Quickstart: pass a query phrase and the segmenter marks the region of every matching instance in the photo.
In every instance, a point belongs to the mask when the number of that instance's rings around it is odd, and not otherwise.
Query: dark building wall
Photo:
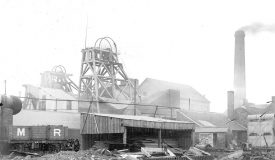
[[[77,129],[68,128],[68,137],[73,139],[77,139],[80,140],[80,131],[81,130]]]
[[[158,146],[158,136],[159,129],[143,128],[127,127],[127,143],[128,147],[134,144],[139,146],[142,147],[150,147],[157,148]],[[193,130],[179,130],[181,131],[173,130],[162,130],[161,133],[162,141],[162,145],[167,145],[171,146],[175,148],[180,148],[187,149],[193,144],[192,133],[193,135]],[[88,149],[92,147],[92,146],[96,144],[95,141],[100,141],[113,144],[116,143],[118,147],[124,146],[123,145],[123,133],[116,133],[114,134],[82,134],[81,137],[81,141],[82,143],[81,148],[84,149]],[[112,146],[107,146],[110,147]]]
[[[101,145],[101,147],[103,147],[102,145],[109,147],[108,142],[114,142],[112,143],[122,144],[123,135],[118,133],[114,134],[82,134],[81,137],[81,149],[84,150],[92,148],[96,143],[96,142],[100,141],[102,142],[97,144],[97,145]]]
[[[247,142],[247,131],[232,131],[232,135],[233,137],[236,141],[239,147],[240,146],[241,146],[242,143]]]
[[[13,110],[10,108],[4,108],[4,107],[0,109],[0,125],[3,126],[8,126],[13,125]]]
[[[237,122],[238,122],[242,125],[246,127],[248,122],[247,117],[248,117],[248,113],[246,109],[242,108],[238,108],[234,110],[234,117],[236,118]]]
[[[193,135],[194,137],[194,132],[190,130],[182,133],[181,133],[178,139],[179,145],[180,148],[187,149],[193,145],[194,143],[194,139]]]
[[[218,138],[214,138],[214,146],[217,148],[226,148],[227,146],[227,133],[216,133],[215,132],[214,137],[216,137]]]

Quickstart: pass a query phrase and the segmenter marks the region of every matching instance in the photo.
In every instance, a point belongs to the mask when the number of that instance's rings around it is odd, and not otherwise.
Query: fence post
[[[154,112],[154,117],[156,117],[156,113],[157,113],[158,106],[156,106],[155,113]]]
[[[171,119],[173,119],[173,109],[171,107]]]
[[[56,99],[56,103],[55,107],[56,107],[55,111],[57,111],[57,97]]]

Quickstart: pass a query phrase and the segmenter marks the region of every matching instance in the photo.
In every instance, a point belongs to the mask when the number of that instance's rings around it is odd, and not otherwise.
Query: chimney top
[[[235,37],[244,37],[245,36],[245,32],[242,30],[237,30],[235,33]]]

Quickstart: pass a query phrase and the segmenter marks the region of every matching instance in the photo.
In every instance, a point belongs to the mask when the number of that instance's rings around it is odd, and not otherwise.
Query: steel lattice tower
[[[94,47],[82,49],[82,53],[81,66],[79,88],[79,98],[89,100],[96,101],[96,109],[99,114],[100,112],[100,104],[97,102],[119,102],[121,101],[131,103],[129,102],[133,102],[134,92],[134,85],[135,81],[131,80],[127,75],[123,68],[122,63],[119,63],[118,59],[117,48],[115,43],[112,39],[108,37],[100,38],[95,42]]]
[[[51,71],[47,71],[41,74],[41,87],[50,88],[60,89],[68,93],[77,93],[78,91],[78,86],[68,77],[72,76],[71,74],[67,74],[66,71],[65,67],[61,65],[57,65],[59,66],[54,66]]]
[[[76,96],[78,92],[78,87],[69,77],[73,75],[71,74],[67,74],[66,71],[65,67],[61,65],[57,65],[59,66],[54,66],[51,71],[46,71],[42,73],[41,74],[41,83],[39,87],[35,87],[31,85],[26,85],[28,84],[23,85],[25,88],[25,97],[27,97],[23,102],[23,108],[26,109],[38,109],[39,103],[39,93],[41,88],[40,87],[47,88],[56,89],[62,90],[72,96],[76,97]]]

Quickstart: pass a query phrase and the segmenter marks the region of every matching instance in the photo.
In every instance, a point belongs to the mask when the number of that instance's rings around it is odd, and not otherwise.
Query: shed
[[[231,141],[233,140],[240,144],[246,141],[247,137],[247,131],[246,133],[247,128],[236,121],[228,119],[226,115],[221,113],[209,112],[194,112],[190,111],[178,110],[177,113],[177,120],[180,120],[193,122],[196,124],[195,135],[195,143],[204,144],[209,144],[214,147],[220,148],[224,148],[228,147],[228,144],[233,142]]]
[[[152,147],[160,147],[164,143],[176,147],[185,148],[189,148],[193,143],[193,135],[195,127],[195,123],[191,122],[177,121],[158,118],[143,116],[122,115],[106,114],[85,113],[81,113],[80,129],[82,140],[82,149],[86,149],[89,148],[95,144],[95,141],[107,141],[118,144],[129,145],[142,141],[145,146]]]

